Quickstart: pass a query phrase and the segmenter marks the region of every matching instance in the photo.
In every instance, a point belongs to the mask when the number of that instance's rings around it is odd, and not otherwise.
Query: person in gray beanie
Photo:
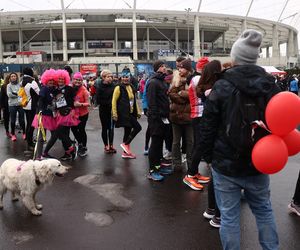
[[[245,30],[235,43],[233,45],[231,51],[231,57],[234,63],[238,65],[243,65],[256,64],[257,60],[259,57],[260,51],[260,47],[262,40],[262,34],[259,32],[255,30],[249,29],[250,30]]]
[[[279,248],[279,243],[275,221],[270,200],[269,175],[258,172],[252,163],[251,154],[253,146],[251,132],[251,123],[255,120],[264,120],[264,114],[267,103],[272,97],[280,91],[271,75],[267,74],[264,69],[256,65],[262,39],[262,34],[255,30],[245,30],[232,46],[231,56],[233,63],[233,67],[222,72],[213,87],[206,101],[200,127],[199,152],[207,163],[211,163],[214,188],[216,201],[221,213],[221,226],[219,232],[222,244],[224,249],[240,249],[240,214],[241,190],[244,190],[245,197],[256,219],[260,244],[263,249],[275,250]],[[257,128],[254,135],[258,140],[262,136],[257,136]]]

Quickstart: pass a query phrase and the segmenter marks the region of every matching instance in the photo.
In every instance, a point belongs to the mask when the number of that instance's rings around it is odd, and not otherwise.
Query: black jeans
[[[71,127],[71,129],[79,145],[83,145],[81,146],[86,147],[87,143],[87,135],[85,129],[89,114],[85,114],[87,115],[81,116],[79,117],[80,123],[76,126]]]
[[[124,127],[124,130],[123,143],[127,145],[130,144],[137,134],[141,131],[142,127],[141,126],[137,120],[137,118],[132,115],[130,115],[130,121],[131,127]]]
[[[298,179],[296,185],[295,192],[293,197],[294,203],[297,203],[295,204],[300,205],[300,170],[299,173]]]
[[[102,127],[102,131],[101,134],[103,142],[105,146],[109,144],[109,145],[113,145],[114,135],[114,123],[112,120],[111,113],[111,109],[109,109],[107,110],[99,107],[99,115]]]
[[[191,165],[188,165],[188,170],[187,174],[190,175],[196,175],[198,172],[198,167],[200,163],[202,156],[202,155],[199,148],[200,132],[200,126],[201,118],[199,117],[197,118],[192,119],[192,124],[194,136],[194,142],[192,156]]]
[[[35,115],[35,111],[33,110],[23,110],[25,111],[26,119],[26,140],[28,145],[31,146],[33,145],[33,139],[34,127],[32,125],[33,120]]]
[[[18,118],[20,126],[24,134],[25,132],[25,126],[24,115],[24,111],[22,107],[20,106],[9,106],[10,119],[11,127],[11,134],[14,135],[15,135],[15,129],[17,113],[18,113]]]

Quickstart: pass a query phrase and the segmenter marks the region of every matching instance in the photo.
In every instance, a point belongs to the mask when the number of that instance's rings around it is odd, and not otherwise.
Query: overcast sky
[[[277,21],[286,3],[287,3],[285,10],[281,15],[282,22],[294,27],[300,32],[300,0],[254,0],[248,16]],[[202,0],[200,12],[207,12],[238,15],[245,16],[248,10],[251,0]],[[0,0],[0,8],[4,11],[33,10],[56,9],[61,9],[60,0]],[[93,9],[97,8],[106,9],[128,9],[133,6],[133,0],[64,0],[65,7],[76,9],[80,8],[87,9]],[[138,10],[139,9],[148,9],[171,10],[184,10],[191,7],[192,11],[197,11],[199,0],[136,0]],[[298,35],[298,39],[300,42],[300,35]]]

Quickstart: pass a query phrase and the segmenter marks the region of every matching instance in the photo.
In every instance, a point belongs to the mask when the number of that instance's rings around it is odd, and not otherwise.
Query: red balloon
[[[285,91],[278,94],[272,97],[267,106],[265,114],[267,124],[272,133],[280,136],[284,136],[288,134],[297,127],[300,123],[300,98],[293,93]]]
[[[279,172],[285,165],[288,159],[288,151],[287,147],[282,138],[278,136],[274,135],[267,135],[258,141],[255,145],[252,151],[252,161],[257,170],[265,174],[273,174]]]
[[[284,141],[286,145],[288,150],[288,154],[289,156],[296,155],[300,150],[300,132],[296,129],[295,129],[287,135],[282,138]]]

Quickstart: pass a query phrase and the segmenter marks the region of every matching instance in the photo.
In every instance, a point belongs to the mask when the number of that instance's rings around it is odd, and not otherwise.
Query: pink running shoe
[[[17,140],[16,135],[11,135],[11,139],[12,141],[16,141]]]
[[[129,156],[131,154],[130,147],[130,145],[125,145],[127,144],[123,143],[119,145],[121,146],[121,147]]]
[[[122,158],[125,159],[135,159],[136,157],[136,156],[132,154],[128,154],[125,152],[122,153]]]

